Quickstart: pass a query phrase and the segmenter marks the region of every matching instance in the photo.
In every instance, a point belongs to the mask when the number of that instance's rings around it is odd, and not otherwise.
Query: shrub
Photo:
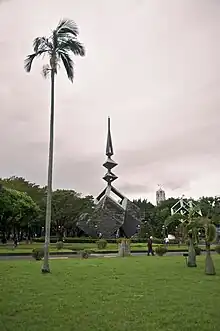
[[[41,248],[36,248],[32,250],[32,257],[36,260],[42,260],[42,259],[44,256],[44,250]]]
[[[162,245],[158,245],[155,249],[155,251],[158,256],[162,256],[167,253],[167,248]]]
[[[215,249],[215,251],[218,253],[216,254],[220,254],[220,245],[217,245]]]
[[[65,244],[61,241],[59,241],[56,243],[56,247],[58,251],[59,250],[63,249],[64,245]]]
[[[108,243],[107,240],[104,239],[100,239],[96,242],[97,244],[98,249],[105,249],[106,248]]]
[[[88,256],[92,253],[88,250],[84,250],[80,252],[81,257],[82,259],[86,259],[90,257]]]
[[[126,238],[122,238],[124,237],[116,239],[116,242],[117,244],[121,244],[123,242],[129,243],[130,245],[131,241],[133,243],[138,243],[139,241]]]
[[[87,243],[95,243],[97,242],[97,238],[83,237],[65,237],[65,243]],[[145,243],[146,241],[146,237],[145,239],[141,238],[137,239],[131,239],[131,242],[134,243]],[[111,238],[106,240],[109,243],[120,243],[123,238],[121,239]],[[42,243],[46,240],[45,239],[44,237],[40,237],[38,238],[34,238],[33,241],[38,243]],[[153,243],[162,244],[164,240],[155,238],[153,239]],[[51,237],[50,240],[51,243],[55,243],[57,242],[57,238],[55,237]]]
[[[201,253],[202,249],[196,245],[194,248],[195,250],[195,252],[197,256],[201,255]]]

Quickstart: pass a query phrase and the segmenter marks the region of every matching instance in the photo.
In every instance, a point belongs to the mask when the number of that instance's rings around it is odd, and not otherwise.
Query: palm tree
[[[195,210],[192,210],[187,217],[181,218],[184,217],[180,214],[176,214],[168,217],[164,224],[167,226],[174,222],[178,221],[181,222],[182,234],[183,239],[188,238],[189,242],[189,246],[188,265],[190,267],[196,267],[196,260],[195,243],[198,244],[198,234],[200,230],[205,230],[206,251],[205,270],[205,274],[210,275],[215,275],[215,269],[212,257],[211,256],[211,248],[210,250],[211,244],[215,241],[217,233],[216,227],[213,223],[212,219],[208,217],[194,217],[195,213]]]
[[[210,250],[211,244],[215,241],[217,234],[216,227],[212,222],[212,220],[207,217],[205,217],[200,219],[200,225],[205,231],[206,251],[205,270],[205,274],[210,275],[214,275],[216,274],[214,265],[213,260],[211,256],[211,248]]]
[[[195,216],[195,211],[193,210],[191,211],[190,211],[188,215],[184,215],[178,214],[178,213],[168,217],[165,222],[165,226],[169,226],[170,224],[175,223],[175,224],[179,223],[179,227],[180,235],[182,239],[184,242],[187,238],[188,240],[188,257],[187,266],[190,267],[197,267],[196,260],[195,242],[197,242],[197,232],[198,234],[197,227],[197,218],[193,217]]]
[[[78,28],[74,21],[67,19],[61,20],[56,28],[48,38],[44,37],[38,37],[33,40],[33,53],[27,56],[25,60],[24,67],[27,72],[31,72],[32,63],[35,58],[47,55],[49,59],[49,64],[43,66],[43,74],[45,78],[50,74],[51,82],[51,97],[50,120],[49,156],[48,169],[47,196],[46,213],[44,258],[44,262],[42,268],[43,273],[50,273],[49,260],[50,228],[51,220],[51,210],[52,188],[53,160],[54,130],[54,99],[55,77],[61,62],[63,63],[68,77],[71,82],[73,82],[74,74],[74,64],[71,58],[71,54],[82,56],[85,56],[85,47],[77,39],[79,33]]]

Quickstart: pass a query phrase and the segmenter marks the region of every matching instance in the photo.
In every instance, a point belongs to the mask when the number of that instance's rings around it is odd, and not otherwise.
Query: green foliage
[[[82,237],[65,237],[65,243],[95,243],[97,242],[97,238]],[[139,238],[137,239],[128,239],[133,243],[140,243],[147,242],[146,239],[147,238]],[[125,238],[121,238],[117,239],[107,239],[106,241],[109,243],[119,243]],[[33,242],[40,243],[44,243],[45,239],[44,237],[39,237],[41,238],[35,238],[34,237]],[[163,239],[153,238],[153,243],[157,244],[161,244],[163,243]],[[50,242],[52,243],[56,243],[57,241],[57,237],[55,236],[50,238]],[[175,240],[173,243],[177,243]]]
[[[198,256],[202,254],[201,253],[202,249],[197,245],[194,246],[194,247],[196,255]]]
[[[158,256],[162,256],[166,254],[167,252],[167,248],[166,247],[162,245],[158,245],[155,249],[155,251]]]
[[[103,239],[99,239],[96,243],[97,243],[97,248],[99,249],[103,249],[107,248],[107,244],[108,244],[107,240]]]
[[[31,224],[35,224],[35,221],[38,215],[40,210],[36,203],[32,200],[33,199],[24,192],[19,191],[12,189],[2,188],[0,192],[0,231],[2,234],[3,239],[6,238],[6,234],[9,232],[14,233],[19,233],[23,228],[27,233],[31,231],[30,230]]]
[[[215,241],[216,237],[216,228],[214,224],[209,223],[209,225],[208,223],[205,227],[206,233],[206,242],[211,243]]]
[[[75,227],[77,217],[84,212],[91,212],[93,205],[93,198],[90,196],[84,197],[82,198],[80,194],[72,190],[55,190],[52,195],[52,230],[57,233],[61,232],[61,236],[66,228],[67,231]]]
[[[10,234],[20,233],[24,236],[34,237],[35,232],[39,236],[44,234],[46,206],[46,188],[30,182],[21,177],[13,177],[0,179],[0,185],[2,185],[0,192],[0,236],[6,241]],[[188,236],[188,231],[194,226],[194,233],[195,241],[198,241],[198,232],[205,232],[204,223],[200,222],[198,218],[191,217],[190,223],[186,217],[179,214],[170,217],[170,207],[178,200],[172,198],[162,202],[157,207],[145,199],[133,200],[141,209],[142,218],[141,227],[137,239],[132,239],[132,242],[144,242],[151,234],[153,237],[153,243],[162,244],[164,237],[162,227],[165,223],[168,227],[167,232],[177,234],[178,240],[184,243]],[[79,215],[85,212],[90,214],[93,210],[94,204],[92,196],[83,196],[73,190],[55,190],[52,195],[52,205],[51,242],[56,243],[58,237],[60,241],[65,237],[67,243],[83,242],[94,243],[98,240],[95,238],[80,238],[74,237],[78,234],[76,225],[76,221]],[[197,202],[206,216],[207,213],[212,224],[219,224],[220,220],[220,198],[203,198]],[[33,239],[37,242],[44,242],[44,237]],[[115,243],[117,239],[109,239],[108,243]],[[184,223],[179,222],[180,218],[184,220]]]
[[[59,241],[56,243],[56,247],[58,251],[59,250],[63,249],[64,245],[65,244],[61,241]]]
[[[91,253],[91,251],[87,250],[82,250],[80,253],[82,259],[88,259]]]
[[[32,257],[36,260],[42,260],[42,259],[44,256],[44,250],[41,248],[37,248],[33,249],[32,253]]]
[[[220,245],[217,245],[215,248],[216,253],[219,254],[220,254]]]
[[[2,232],[2,236],[6,237],[15,230],[15,232],[20,232],[33,237],[35,233],[40,234],[45,223],[46,205],[46,187],[42,188],[35,184],[31,183],[20,177],[11,177],[4,179],[0,179],[0,185],[4,185],[2,187],[0,201],[0,232]],[[58,238],[62,238],[65,230],[66,235],[75,235],[76,219],[81,212],[91,212],[93,205],[93,196],[87,196],[83,197],[79,194],[72,190],[57,190],[53,192],[52,203],[52,223],[51,225],[52,231]],[[11,198],[4,193],[8,190],[19,192],[23,195],[31,197],[33,202],[35,203],[35,209],[37,209],[37,213],[25,210],[26,220],[16,217],[16,228],[14,229],[13,219],[12,214],[15,210],[10,202]]]
[[[21,177],[20,177],[13,176],[8,178],[0,179],[0,183],[3,187],[7,189],[11,189],[25,193],[32,198],[33,201],[39,205],[40,205],[44,197],[46,192],[46,188],[45,187],[41,188],[39,185],[30,182]]]

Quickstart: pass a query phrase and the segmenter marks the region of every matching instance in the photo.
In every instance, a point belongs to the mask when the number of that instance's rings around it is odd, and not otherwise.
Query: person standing
[[[153,245],[152,239],[153,239],[152,235],[151,237],[149,237],[147,245],[148,245],[148,252],[147,254],[149,257],[150,253],[153,257],[154,255],[153,248],[152,244]]]
[[[18,240],[16,235],[14,235],[13,242],[14,250],[16,248],[18,244]]]
[[[169,238],[167,238],[169,237],[165,238],[165,243],[167,250],[168,248],[169,242]]]

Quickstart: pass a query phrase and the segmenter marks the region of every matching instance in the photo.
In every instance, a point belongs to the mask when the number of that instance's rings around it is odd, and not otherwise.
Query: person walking
[[[150,253],[153,257],[154,256],[153,245],[152,247],[153,242],[152,241],[153,237],[151,237],[153,236],[149,237],[147,245],[148,245],[148,252],[147,254],[149,257]]]

